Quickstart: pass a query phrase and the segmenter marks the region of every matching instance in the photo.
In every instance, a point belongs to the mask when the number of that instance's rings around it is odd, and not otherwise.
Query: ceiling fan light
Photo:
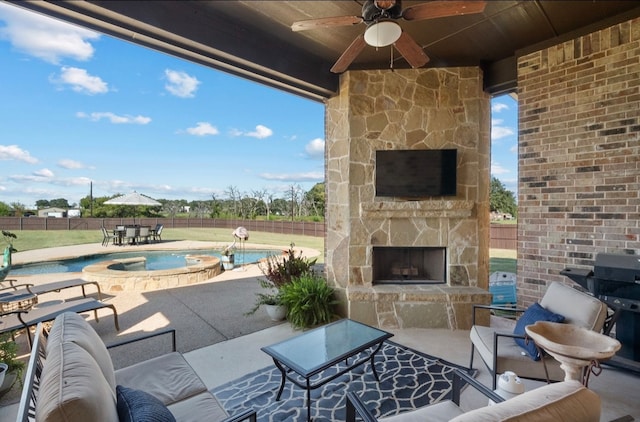
[[[364,34],[365,42],[369,45],[375,47],[384,47],[395,43],[401,35],[402,31],[400,27],[396,22],[390,21],[381,21],[374,23],[367,28]]]

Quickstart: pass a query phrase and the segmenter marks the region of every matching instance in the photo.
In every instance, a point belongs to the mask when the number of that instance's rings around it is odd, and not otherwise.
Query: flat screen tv
[[[376,152],[375,177],[376,196],[383,197],[401,197],[414,199],[437,196],[455,196],[457,184],[457,149],[439,149],[437,150],[380,150]]]

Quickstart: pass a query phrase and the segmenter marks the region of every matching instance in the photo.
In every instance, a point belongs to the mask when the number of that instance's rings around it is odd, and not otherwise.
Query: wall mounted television
[[[376,150],[375,179],[376,197],[401,197],[415,199],[436,196],[455,196],[457,185],[457,149],[439,149],[435,150]]]

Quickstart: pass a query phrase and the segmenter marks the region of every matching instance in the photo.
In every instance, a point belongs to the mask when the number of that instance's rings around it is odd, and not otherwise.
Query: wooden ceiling
[[[362,1],[244,1],[206,0],[156,1],[107,0],[99,1],[38,1],[6,0],[12,3],[215,68],[320,101],[337,91],[339,76],[330,72],[330,68],[354,39],[366,29],[365,24],[292,32],[291,23],[301,20],[346,15],[362,15]],[[640,15],[640,1],[591,0],[579,1],[537,0],[505,1],[489,0],[483,13],[418,21],[399,21],[402,28],[413,37],[431,59],[425,67],[481,66],[485,73],[485,89],[491,93],[505,92],[515,87],[516,57]],[[349,69],[389,69],[391,65],[391,47],[377,49],[367,46],[356,58]],[[407,64],[399,54],[394,53],[393,68],[407,68]],[[403,9],[426,1],[405,0],[402,4]]]

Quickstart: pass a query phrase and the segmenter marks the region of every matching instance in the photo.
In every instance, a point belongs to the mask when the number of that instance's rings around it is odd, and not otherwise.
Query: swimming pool
[[[32,275],[56,273],[81,272],[85,266],[91,265],[105,261],[141,257],[146,258],[146,269],[152,271],[178,268],[186,266],[186,255],[199,255],[212,256],[220,258],[222,254],[209,250],[201,250],[159,251],[146,251],[122,252],[90,255],[69,259],[49,261],[18,265],[12,265],[10,275]],[[281,250],[256,250],[250,249],[235,254],[235,265],[254,263],[270,255],[281,254]]]

